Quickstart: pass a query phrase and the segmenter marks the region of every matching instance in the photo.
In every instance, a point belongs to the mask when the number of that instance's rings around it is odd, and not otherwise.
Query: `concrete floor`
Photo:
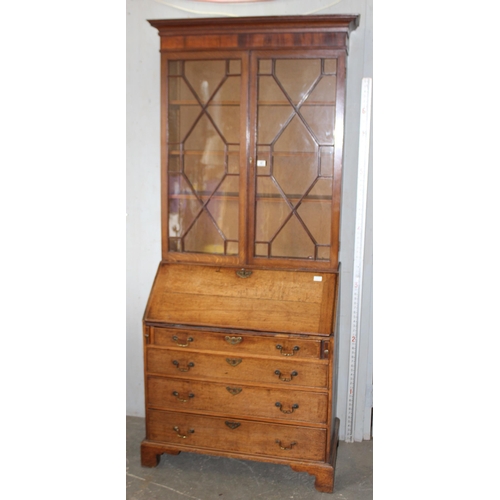
[[[339,446],[336,465],[335,486],[333,494],[319,493],[314,487],[314,477],[306,473],[297,473],[287,466],[203,455],[183,452],[175,456],[163,454],[157,468],[143,468],[140,463],[140,444],[145,435],[144,419],[137,417],[127,417],[127,500],[183,500],[187,499],[204,500],[251,500],[255,499],[272,500],[292,499],[297,500],[373,500],[373,472],[372,461],[373,441],[349,444],[342,441]]]

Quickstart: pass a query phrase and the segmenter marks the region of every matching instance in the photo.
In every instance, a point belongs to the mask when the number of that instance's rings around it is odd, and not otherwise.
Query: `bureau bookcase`
[[[339,234],[346,65],[349,32],[358,25],[358,16],[330,15],[148,21],[160,34],[161,72],[161,166],[162,258],[151,291],[143,320],[146,418],[146,436],[141,446],[142,466],[155,467],[161,455],[185,451],[282,464],[313,475],[318,491],[333,492],[339,421],[335,415],[335,335],[339,278]]]

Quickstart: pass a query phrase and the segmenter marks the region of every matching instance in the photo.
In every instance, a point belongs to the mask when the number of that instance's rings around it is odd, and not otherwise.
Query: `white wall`
[[[362,77],[372,77],[372,0],[274,0],[267,2],[232,4],[209,3],[186,0],[127,0],[127,415],[144,416],[142,346],[142,317],[154,276],[161,257],[160,242],[160,151],[159,38],[156,30],[147,23],[147,19],[204,17],[277,15],[330,14],[361,14],[360,25],[351,35],[348,63],[341,243],[340,259],[342,263],[339,350],[339,369],[337,413],[341,421],[340,438],[345,438],[345,418],[347,399],[347,375],[348,371],[355,213],[361,82]],[[355,437],[358,441],[369,438],[372,355],[372,229],[371,191],[372,179],[370,168],[361,331],[359,343],[357,410],[354,423]]]

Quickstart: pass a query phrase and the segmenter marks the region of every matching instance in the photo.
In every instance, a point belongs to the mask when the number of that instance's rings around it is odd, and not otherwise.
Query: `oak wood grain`
[[[327,416],[328,396],[327,392],[315,392],[255,386],[228,382],[223,384],[204,381],[176,379],[154,376],[149,376],[147,380],[148,390],[147,407],[151,408],[200,413],[215,413],[235,417],[252,417],[289,422],[307,422],[315,424],[325,424]]]
[[[296,425],[282,425],[266,423],[242,419],[233,419],[155,410],[150,410],[147,417],[150,431],[148,439],[152,441],[158,441],[169,444],[188,446],[194,448],[220,449],[222,444],[224,451],[246,453],[254,455],[276,456],[283,458],[300,458],[306,460],[325,460],[325,443],[326,430],[318,428],[304,427]]]
[[[327,360],[317,361],[252,357],[245,355],[232,355],[191,351],[176,349],[168,349],[148,347],[146,351],[146,368],[148,373],[193,379],[232,382],[251,382],[264,385],[278,385],[282,387],[291,387],[295,386],[325,388],[329,387],[328,378],[328,364]]]
[[[233,355],[241,353],[256,355],[274,356],[278,358],[289,357],[296,359],[324,359],[321,350],[321,340],[280,334],[269,336],[259,335],[234,331],[231,333],[206,331],[199,329],[184,329],[151,327],[150,344],[163,347],[184,347],[188,349],[200,350],[223,351]]]
[[[152,291],[144,319],[148,322],[158,322],[233,328],[243,328],[260,331],[272,331],[321,334],[330,335],[333,313],[332,307],[333,293],[337,276],[329,273],[293,272],[266,270],[254,270],[249,278],[243,279],[238,277],[234,268],[161,264]],[[319,276],[322,281],[315,281],[315,276]]]

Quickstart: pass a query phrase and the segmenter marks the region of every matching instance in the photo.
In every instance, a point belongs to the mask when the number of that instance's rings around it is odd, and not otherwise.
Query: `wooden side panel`
[[[253,270],[249,278],[240,278],[236,273],[237,269],[202,266],[192,266],[176,264],[171,265],[163,264],[160,269],[152,291],[145,317],[145,322],[159,322],[175,324],[212,326],[222,328],[240,328],[249,330],[294,333],[314,333],[328,335],[332,332],[332,308],[333,292],[337,278],[336,274],[292,271]]]

